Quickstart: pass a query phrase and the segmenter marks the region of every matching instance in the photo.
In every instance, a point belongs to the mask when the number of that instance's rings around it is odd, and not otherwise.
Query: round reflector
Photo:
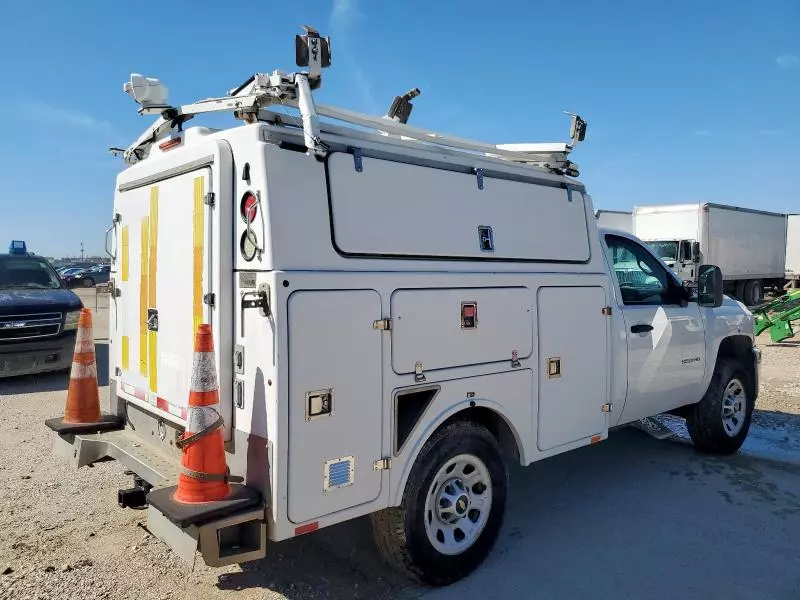
[[[258,205],[258,201],[256,197],[253,193],[248,191],[243,196],[240,203],[240,212],[242,220],[247,224],[248,221],[252,223],[255,219]]]
[[[244,231],[240,240],[240,251],[244,260],[250,262],[255,258],[258,248],[258,239],[253,229]]]

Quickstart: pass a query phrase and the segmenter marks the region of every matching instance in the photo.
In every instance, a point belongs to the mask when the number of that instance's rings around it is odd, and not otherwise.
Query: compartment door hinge
[[[373,321],[373,328],[378,330],[387,331],[391,331],[391,319],[382,319]]]
[[[481,168],[476,168],[473,170],[476,177],[477,186],[479,190],[484,190],[484,170]]]
[[[215,294],[213,293],[208,293],[203,296],[203,303],[213,308],[215,305]]]
[[[349,150],[353,153],[354,167],[356,172],[362,172],[363,170],[362,149],[359,147],[350,147]]]
[[[212,192],[210,192],[204,195],[204,203],[210,207],[214,207],[215,203],[215,194]]]
[[[612,314],[612,307],[610,306],[605,306],[607,307],[603,307],[601,311],[604,316],[611,316]]]
[[[605,403],[607,404],[603,404],[601,408],[601,412],[607,413],[611,412],[613,408],[613,404],[611,403]]]
[[[386,470],[391,469],[391,458],[383,458],[378,460],[374,461],[373,466],[373,470]]]

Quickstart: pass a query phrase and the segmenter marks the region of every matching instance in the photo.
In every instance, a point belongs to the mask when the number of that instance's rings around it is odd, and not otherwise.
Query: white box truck
[[[726,291],[749,306],[758,305],[763,301],[764,287],[780,288],[784,281],[786,250],[786,216],[783,214],[711,203],[696,203],[652,206],[639,206],[634,208],[634,234],[643,240],[685,281],[696,282],[699,267],[705,264],[716,264],[723,271]]]
[[[618,230],[633,233],[633,212],[625,211],[605,210],[601,209],[595,213],[599,227]]]
[[[111,409],[123,423],[107,431],[64,431],[54,436],[56,453],[77,467],[112,458],[136,475],[133,487],[119,492],[120,505],[146,504],[148,529],[189,562],[199,553],[210,566],[264,558],[267,545],[370,514],[379,553],[396,569],[428,584],[445,585],[471,573],[490,552],[503,522],[508,488],[507,460],[524,465],[605,440],[612,428],[667,411],[684,416],[695,445],[704,452],[734,453],[746,437],[758,390],[759,352],[754,343],[752,315],[722,294],[720,270],[705,266],[696,296],[633,235],[598,231],[590,197],[567,156],[585,132],[585,122],[574,116],[571,142],[500,148],[408,126],[409,97],[397,97],[385,119],[316,104],[311,90],[319,86],[319,68],[303,73],[256,74],[225,97],[172,108],[158,80],[135,77],[128,88],[143,108],[161,115],[123,154],[128,166],[117,178],[108,244],[113,263],[109,366]],[[213,327],[227,466],[249,492],[232,503],[189,506],[179,514],[153,500],[174,485],[182,466],[178,443],[186,429],[193,336],[200,323]],[[183,126],[190,116],[231,110],[245,124],[220,130]],[[299,64],[317,62],[322,40],[313,31],[297,40]]]
[[[787,216],[787,232],[786,255],[785,266],[786,278],[792,288],[800,287],[800,214],[791,214]]]

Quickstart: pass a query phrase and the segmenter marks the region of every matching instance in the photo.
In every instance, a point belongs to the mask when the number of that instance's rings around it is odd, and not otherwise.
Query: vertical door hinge
[[[484,190],[484,170],[481,168],[474,168],[474,172],[476,176],[478,190]]]
[[[605,403],[607,404],[603,404],[601,408],[601,412],[608,413],[612,412],[613,407],[613,403]]]
[[[603,307],[601,311],[603,316],[611,316],[612,314],[612,307],[608,306],[604,307]]]
[[[386,470],[391,469],[391,458],[382,458],[373,462],[373,470]]]
[[[573,190],[571,185],[567,184],[566,187],[567,196],[568,202],[572,202],[573,200]]]
[[[362,149],[359,147],[351,147],[350,150],[353,155],[355,171],[358,172],[363,172]]]
[[[208,293],[203,296],[203,303],[213,308],[215,305],[215,294],[213,293]]]
[[[210,192],[204,195],[204,203],[212,208],[215,204],[215,194],[212,192]]]
[[[378,330],[387,331],[391,331],[391,319],[382,319],[373,321],[373,328]]]

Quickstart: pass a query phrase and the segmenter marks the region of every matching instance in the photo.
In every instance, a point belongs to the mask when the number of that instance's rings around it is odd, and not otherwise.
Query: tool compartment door
[[[602,309],[606,304],[606,291],[601,287],[539,287],[537,302],[538,307],[539,375],[538,448],[543,451],[604,433],[607,428],[607,414],[601,410],[607,400],[608,362],[608,317],[602,314]]]
[[[127,189],[123,186],[116,199],[116,209],[122,216],[119,278],[121,293],[117,300],[116,339],[121,346],[119,354],[121,373],[118,390],[128,400],[179,423],[186,421],[192,363],[194,334],[199,323],[213,324],[219,377],[224,382],[225,373],[219,371],[220,339],[220,323],[214,323],[210,307],[204,303],[204,295],[215,291],[212,286],[219,277],[212,277],[213,249],[210,243],[215,215],[205,201],[206,194],[212,190],[212,167],[204,167],[171,177]],[[224,386],[220,388],[222,414],[225,421],[226,439],[230,434],[230,409],[223,401],[227,391]]]
[[[372,290],[348,291],[297,291],[290,296],[288,304],[289,352],[289,440],[288,463],[288,515],[291,522],[300,523],[374,500],[380,494],[381,472],[373,469],[373,463],[381,457],[382,427],[382,363],[381,334],[371,324],[382,315],[380,295]]]

